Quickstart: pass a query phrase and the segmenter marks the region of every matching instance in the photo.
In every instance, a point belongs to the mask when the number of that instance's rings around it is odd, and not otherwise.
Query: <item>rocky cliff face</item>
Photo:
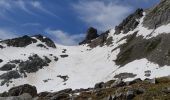
[[[165,25],[170,23],[170,16],[169,18],[170,14],[170,8],[169,4],[170,6],[170,1],[168,0],[161,0],[161,1],[158,5],[153,8],[151,8],[148,12],[148,13],[145,18],[143,23],[145,27],[148,27],[150,29],[154,29],[162,25]]]

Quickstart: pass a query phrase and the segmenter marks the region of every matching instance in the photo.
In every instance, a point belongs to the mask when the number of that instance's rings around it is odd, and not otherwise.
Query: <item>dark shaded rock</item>
[[[170,87],[167,87],[163,89],[162,92],[167,93],[165,94],[170,94]]]
[[[144,26],[149,28],[150,29],[154,29],[161,26],[161,25],[165,25],[169,23],[170,23],[170,1],[168,0],[161,0],[161,1],[158,5],[153,7],[154,8],[149,9],[149,10],[146,15],[145,19],[144,17],[144,23],[143,21]]]
[[[44,56],[45,59],[40,58],[37,54],[34,55],[29,57],[29,60],[21,62],[19,65],[19,70],[21,73],[25,73],[25,72],[29,73],[36,72],[40,69],[42,69],[44,66],[48,66],[48,62],[49,64],[51,61],[49,58],[45,57]]]
[[[127,78],[133,78],[137,75],[136,74],[130,73],[121,73],[119,74],[114,76],[114,78],[126,79]]]
[[[117,80],[110,80],[106,82],[105,83],[105,87],[111,87],[111,85]]]
[[[19,73],[16,71],[10,71],[6,73],[5,73],[1,75],[0,74],[0,79],[5,80],[16,79],[21,77]]]
[[[0,63],[4,62],[2,61],[4,60],[0,59]]]
[[[142,88],[137,88],[139,89],[135,89],[135,93],[138,95],[143,94],[146,90]]]
[[[1,44],[0,47],[0,49],[3,49],[4,48]]]
[[[135,96],[135,95],[134,91],[130,90],[128,92],[127,90],[126,96],[126,100],[132,100]]]
[[[69,56],[66,54],[64,55],[60,55],[60,57],[64,58]]]
[[[0,97],[0,100],[33,100],[32,96],[30,94],[26,93],[23,94],[19,96],[15,96],[7,97]]]
[[[65,49],[63,49],[62,53],[66,53],[67,50]]]
[[[0,93],[0,97],[7,97],[8,96],[8,92],[2,92],[4,93]]]
[[[61,76],[63,75],[61,75],[56,76],[64,80],[63,81],[63,82],[67,81],[69,79],[68,75]]]
[[[152,84],[156,84],[157,82],[158,81],[154,78],[152,79],[146,78],[145,81]]]
[[[55,56],[54,57],[54,61],[58,61],[59,58]]]
[[[48,49],[45,45],[41,44],[37,44],[37,47],[39,47],[43,48]]]
[[[112,85],[111,83],[111,87],[121,87],[126,85],[125,81],[124,83],[122,79],[117,79]]]
[[[70,100],[70,98],[69,94],[65,93],[59,93],[61,94],[57,94],[50,98],[49,100]]]
[[[56,92],[59,93],[71,93],[72,91],[72,89],[70,88],[66,89]]]
[[[45,83],[49,81],[53,79],[46,79],[42,81]]]
[[[99,82],[101,83],[96,83],[94,87],[95,89],[104,88],[105,86],[104,82]]]
[[[41,35],[35,35],[36,38],[40,40],[40,41],[45,43],[48,47],[56,48],[55,44],[50,38],[44,37]]]
[[[132,35],[130,35],[123,38],[127,39],[127,43],[121,45],[117,48],[120,48],[120,51],[116,58],[115,63],[118,65],[123,66],[128,63],[133,61],[136,60],[140,59],[145,58],[148,60],[157,64],[161,67],[166,65],[170,65],[170,61],[169,63],[170,57],[170,42],[169,37],[170,39],[170,34],[161,34],[151,38],[147,39],[143,38],[143,36],[138,36],[134,35],[137,34],[135,33]],[[132,37],[134,38],[131,38]]]
[[[92,48],[99,46],[102,46],[107,45],[108,46],[112,44],[113,38],[111,37],[108,38],[108,33],[111,31],[109,30],[105,32],[104,32],[99,35],[98,34],[98,38],[97,36],[96,38],[92,40],[82,44],[86,44],[87,43],[89,47],[90,46]],[[81,43],[80,44],[81,46]]]
[[[143,81],[139,78],[136,78],[138,79],[133,79],[135,80],[131,81],[126,82],[126,85],[130,85],[141,82]]]
[[[146,77],[149,77],[151,74],[151,72],[152,71],[148,70],[144,72]]]
[[[4,65],[0,68],[1,71],[7,71],[11,70],[17,66],[14,64],[10,64],[8,63]]]
[[[13,60],[8,63],[11,63],[17,64],[21,63],[21,60]]]
[[[25,93],[29,93],[30,95],[34,97],[37,96],[37,90],[35,86],[27,85],[29,84],[25,84],[23,85],[11,88],[8,92],[9,96],[18,96]]]
[[[91,27],[87,30],[87,31],[86,35],[85,40],[79,43],[79,45],[86,44],[86,43],[90,43],[91,41],[92,40],[98,37],[97,30],[95,28]]]
[[[51,93],[49,92],[42,92],[38,94],[38,97],[45,97]]]
[[[30,37],[26,35],[25,36],[17,38],[11,39],[0,41],[0,43],[4,43],[8,45],[6,46],[20,47],[25,47],[30,44],[35,43],[38,41],[34,39],[33,39]]]
[[[139,19],[143,16],[143,9],[138,9],[135,11],[136,12],[130,15],[125,19],[124,19],[122,23],[115,27],[115,34],[120,34],[121,32],[122,30],[124,34],[129,32],[130,31],[134,30],[137,26],[137,25],[140,23],[136,20]]]

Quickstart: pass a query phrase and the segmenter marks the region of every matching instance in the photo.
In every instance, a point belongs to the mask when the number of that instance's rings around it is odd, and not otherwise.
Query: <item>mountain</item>
[[[9,91],[9,94],[16,89],[21,89],[26,87],[26,92],[29,88],[33,90],[37,92],[33,96],[38,92],[42,95],[53,95],[54,97],[56,91],[67,93],[73,90],[76,95],[82,95],[78,100],[86,100],[88,99],[83,97],[95,98],[95,100],[131,100],[132,98],[128,99],[128,94],[135,95],[145,92],[146,94],[152,92],[148,89],[159,88],[165,88],[164,86],[170,86],[170,81],[168,77],[170,74],[170,33],[170,9],[170,0],[161,0],[160,3],[152,8],[146,10],[142,9],[137,9],[134,13],[130,15],[114,28],[106,31],[99,35],[96,28],[90,27],[87,31],[86,38],[76,46],[64,46],[54,43],[50,38],[40,35],[30,36],[26,36],[0,41],[0,80],[1,84],[0,88],[0,92]],[[145,88],[145,90],[139,90],[131,92],[127,91],[126,94],[116,95],[117,99],[113,99],[112,92],[123,88],[127,90],[132,86],[134,91],[135,85]],[[68,97],[68,95],[62,94],[61,97]],[[168,83],[163,85],[156,84],[157,82],[161,84]],[[53,100],[63,100],[61,99],[50,99]],[[132,85],[131,85],[133,82],[138,84]],[[166,93],[170,88],[166,88]],[[142,100],[152,100],[146,98]],[[19,95],[10,95],[14,97]],[[92,93],[96,93],[95,97]],[[29,85],[22,85],[24,84],[31,84]],[[167,78],[159,78],[161,77],[165,77]],[[127,83],[129,87],[126,87]],[[48,92],[54,92],[52,94]],[[32,87],[30,85],[36,86]],[[147,82],[147,85],[144,83]]]

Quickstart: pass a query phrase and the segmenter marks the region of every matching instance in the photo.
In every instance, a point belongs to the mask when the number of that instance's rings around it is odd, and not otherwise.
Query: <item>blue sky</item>
[[[113,28],[117,25],[127,16],[131,13],[138,8],[148,8],[158,3],[160,0],[0,0],[0,38],[3,39],[11,38],[24,35],[42,34],[51,38],[58,43],[66,45],[74,45],[81,41],[85,35],[85,33],[88,27],[92,26],[96,28],[100,31],[105,31],[111,28]]]

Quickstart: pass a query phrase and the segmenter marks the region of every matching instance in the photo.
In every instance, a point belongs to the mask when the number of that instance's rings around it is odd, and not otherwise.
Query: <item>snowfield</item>
[[[47,49],[35,46],[39,43],[41,43],[41,41],[32,44],[24,48],[16,47],[7,47],[3,49],[0,49],[0,56],[4,61],[0,65],[1,66],[12,60],[19,59],[26,60],[30,55],[37,54],[41,57],[46,56],[52,60],[49,66],[47,66],[35,73],[30,73],[26,75],[28,76],[24,78],[14,79],[12,80],[13,82],[9,84],[9,86],[4,85],[0,87],[0,92],[6,91],[12,87],[28,83],[37,87],[38,92],[49,91],[57,91],[68,88],[76,89],[94,87],[95,84],[102,81],[106,82],[107,81],[113,79],[115,75],[122,73],[132,73],[137,75],[133,78],[128,78],[124,80],[127,81],[139,78],[143,79],[148,78],[152,78],[166,76],[170,75],[170,66],[159,67],[158,65],[148,61],[147,59],[140,59],[129,63],[122,67],[116,65],[114,61],[119,53],[119,49],[113,50],[121,44],[126,43],[125,39],[120,41],[120,39],[135,32],[139,30],[138,35],[142,35],[146,38],[148,38],[156,36],[160,33],[170,33],[170,24],[162,26],[154,30],[149,30],[142,25],[143,20],[143,16],[139,21],[141,22],[136,29],[125,34],[121,33],[118,35],[114,35],[114,29],[110,30],[109,37],[113,37],[113,44],[110,46],[97,47],[92,49],[86,45],[76,46],[64,46],[56,44],[57,49],[51,48]],[[68,80],[64,80],[57,75],[68,76]],[[151,76],[145,76],[145,71],[148,71],[149,69]],[[60,58],[56,61],[53,60],[53,56]],[[63,58],[59,55],[64,55],[65,54],[69,56]],[[4,71],[0,71],[0,75],[4,73]],[[62,53],[65,48],[67,52]],[[49,80],[46,83],[45,80]],[[49,55],[52,54],[52,56]]]

